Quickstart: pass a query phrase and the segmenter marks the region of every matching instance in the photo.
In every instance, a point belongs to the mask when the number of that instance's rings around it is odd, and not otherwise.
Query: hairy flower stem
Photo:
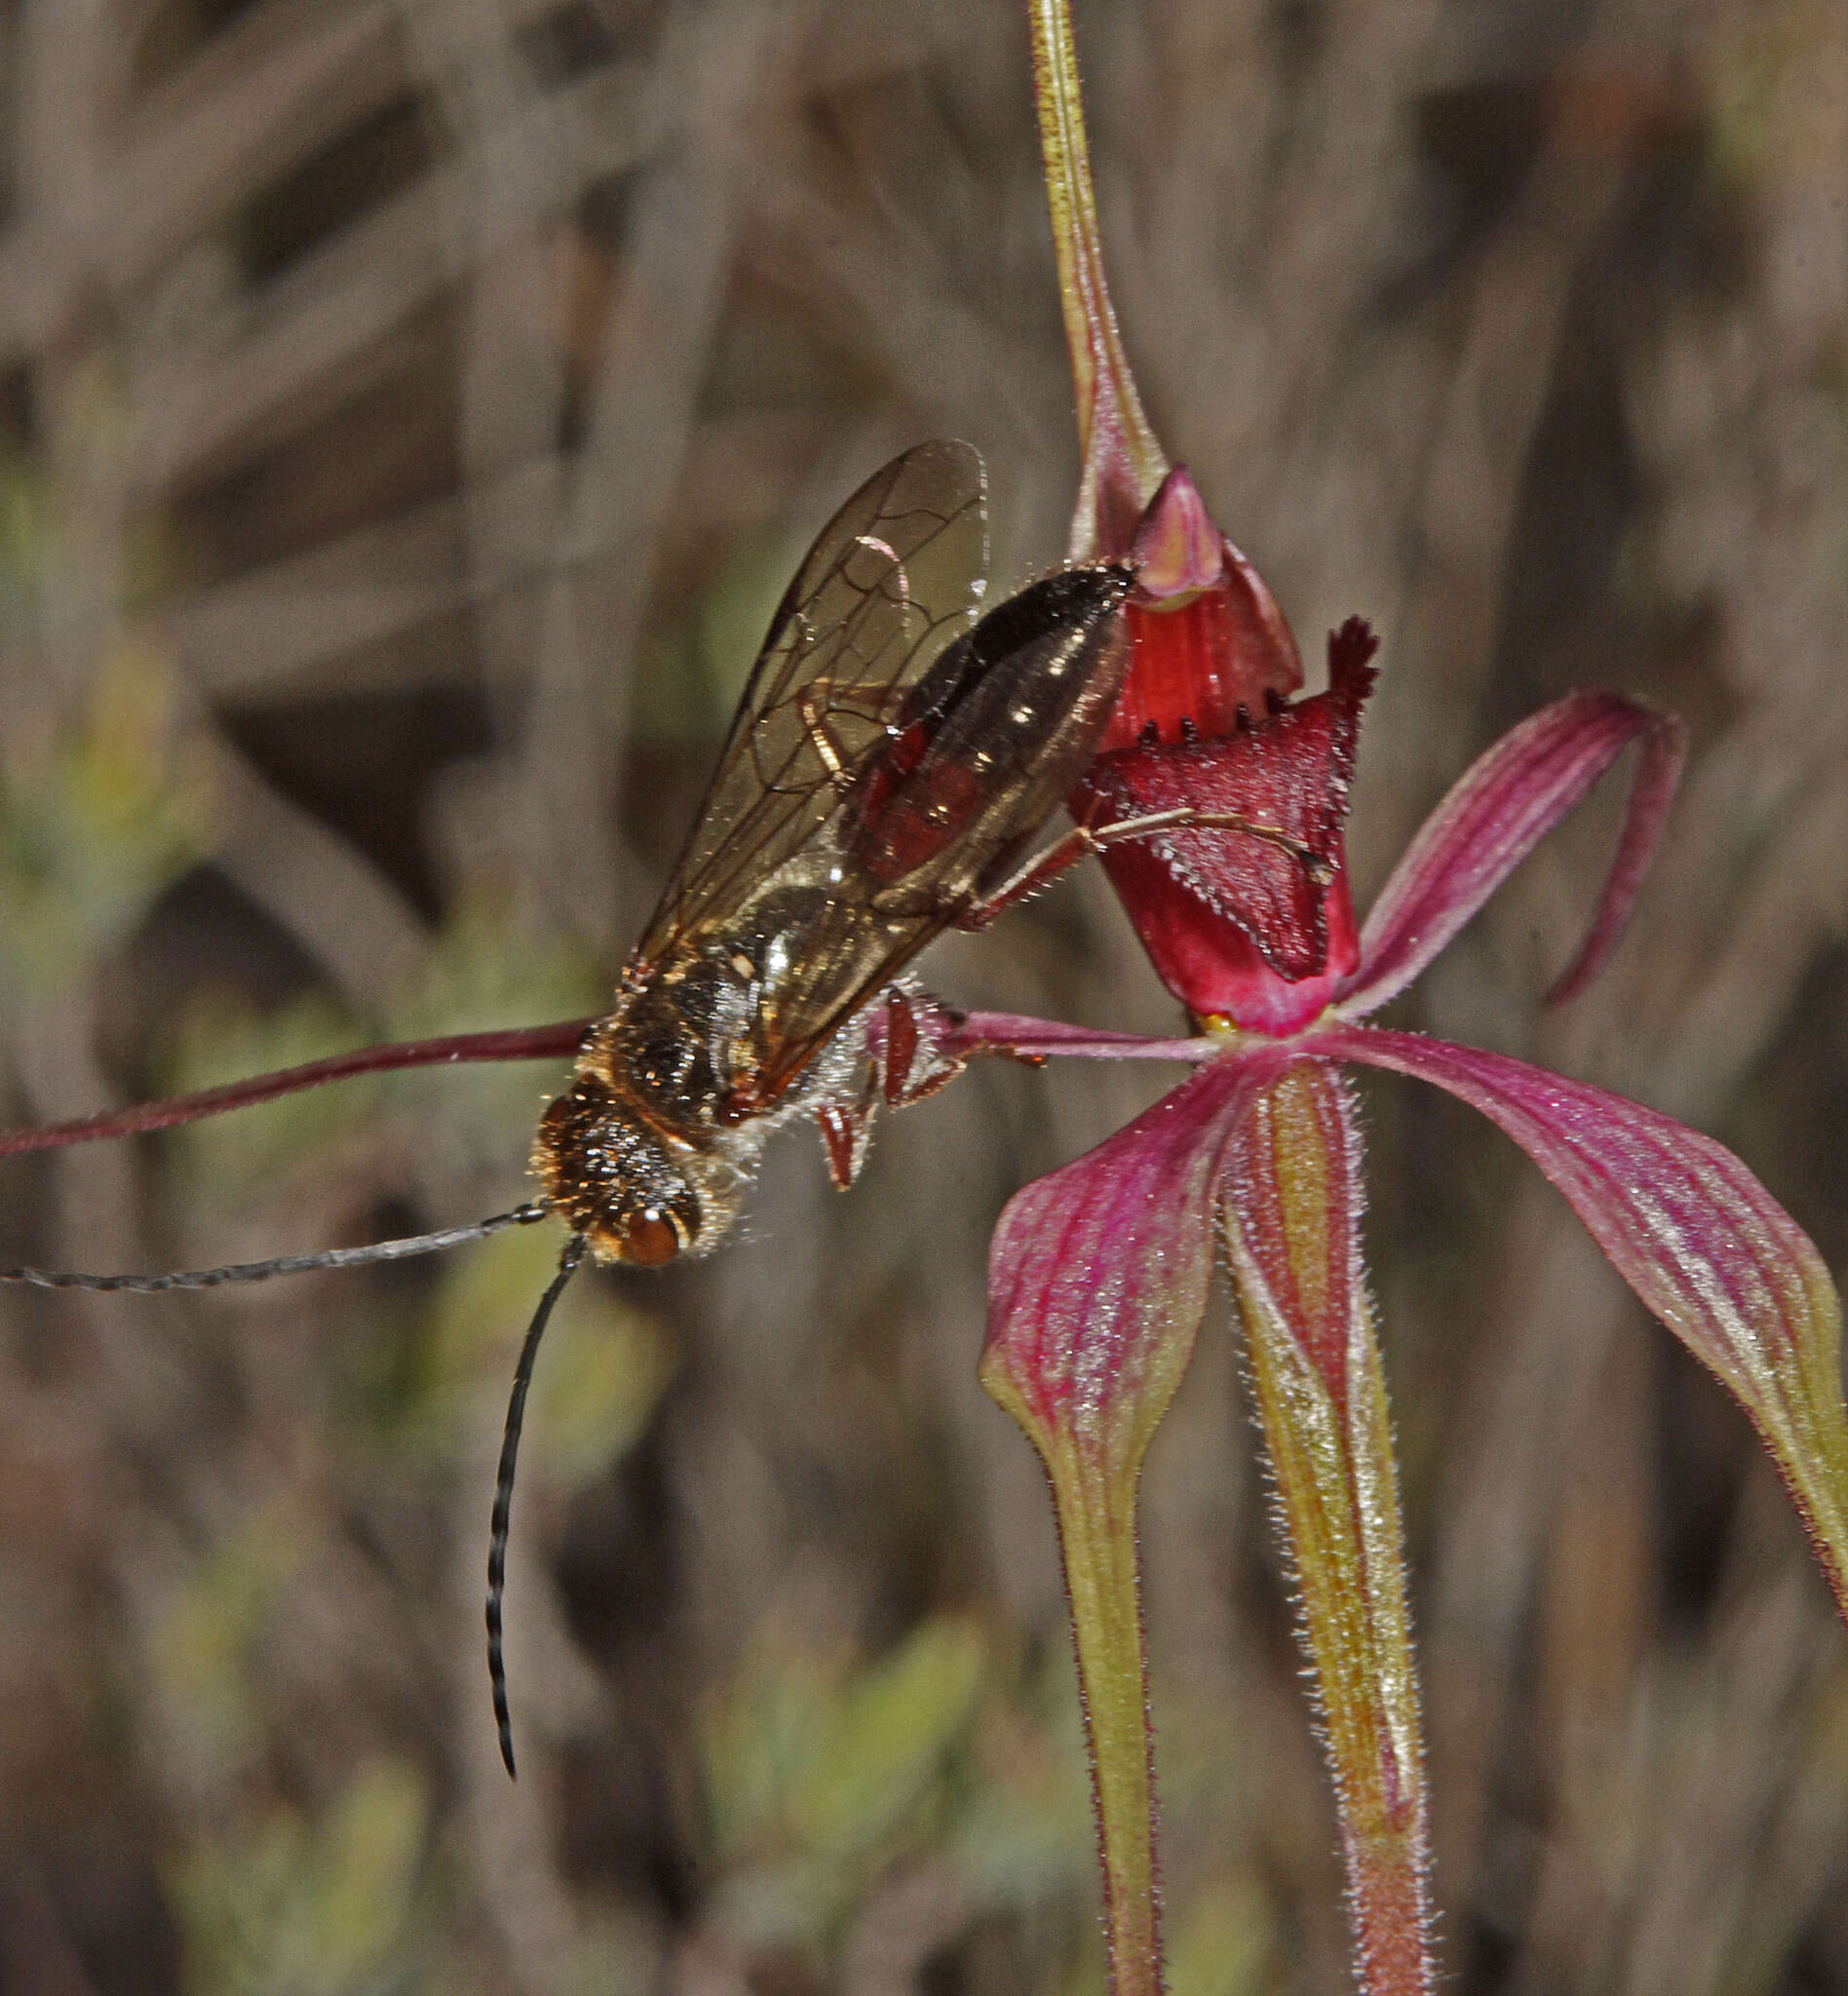
[[[1145,416],[1122,346],[1105,280],[1070,15],[1066,0],[1028,0],[1035,95],[1063,316],[1073,370],[1083,469],[1068,556],[1076,562],[1127,548],[1137,518],[1169,470],[1166,456]]]
[[[1159,1885],[1155,1847],[1155,1798],[1135,1514],[1136,1475],[1086,1462],[1084,1443],[1065,1440],[1054,1445],[1067,1459],[1051,1469],[1087,1729],[1101,1866],[1106,1948],[1113,1996],[1155,1996],[1160,1989]]]
[[[1304,1062],[1265,1091],[1235,1141],[1243,1195],[1227,1215],[1236,1285],[1280,1513],[1297,1579],[1302,1621],[1336,1792],[1359,1979],[1368,1996],[1420,1996],[1435,1986],[1428,1933],[1426,1814],[1416,1692],[1403,1572],[1403,1540],[1383,1377],[1359,1257],[1359,1140],[1342,1081],[1328,1069]]]

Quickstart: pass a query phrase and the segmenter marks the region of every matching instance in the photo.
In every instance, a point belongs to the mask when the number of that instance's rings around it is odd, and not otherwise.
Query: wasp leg
[[[933,1096],[967,1066],[967,1056],[944,1051],[943,1034],[960,1020],[958,1015],[928,997],[894,983],[868,1012],[866,1067],[860,1091],[854,1100],[826,1102],[814,1112],[833,1183],[843,1191],[853,1184],[864,1163],[878,1107],[905,1107]]]
[[[888,1102],[896,1105],[905,1098],[920,1042],[918,1021],[905,993],[896,985],[889,988],[884,999],[884,1046],[880,1064],[882,1093]]]
[[[876,1082],[885,1102],[894,1108],[911,1105],[932,1096],[965,1069],[966,1057],[945,1051],[941,1043],[941,1027],[956,1024],[958,1016],[931,999],[894,984],[885,993],[883,1047],[874,1056]]]
[[[1095,827],[1079,825],[1041,854],[993,894],[970,904],[957,915],[956,927],[973,931],[983,930],[1001,915],[1045,889],[1083,859],[1115,844],[1178,830],[1211,829],[1237,831],[1275,846],[1302,865],[1317,885],[1328,886],[1334,876],[1330,863],[1278,829],[1232,814],[1209,812],[1188,805]]]
[[[892,687],[819,677],[806,683],[796,696],[796,712],[831,787],[844,793],[853,785],[855,756],[829,725],[828,714],[835,709],[844,709],[859,718],[883,725],[903,696]]]
[[[815,1112],[832,1183],[838,1190],[847,1191],[858,1177],[869,1145],[875,1102],[864,1098],[851,1105],[826,1104]]]
[[[904,1026],[898,1026],[894,1001],[904,997],[895,985],[885,995],[883,1017],[868,1014],[866,1066],[856,1099],[826,1102],[815,1113],[831,1179],[837,1190],[848,1190],[858,1177],[869,1146],[872,1126],[880,1100],[895,1101],[891,1082],[897,1055],[907,1071],[916,1047],[916,1027],[906,1008]]]

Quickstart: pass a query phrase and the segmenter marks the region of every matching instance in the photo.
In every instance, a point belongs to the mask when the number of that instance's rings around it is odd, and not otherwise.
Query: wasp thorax
[[[594,1073],[580,1073],[570,1091],[554,1100],[545,1111],[535,1142],[532,1166],[553,1209],[576,1232],[585,1235],[597,1258],[646,1266],[660,1266],[700,1246],[707,1217],[701,1194],[670,1154],[666,1144],[625,1109],[609,1084]]]

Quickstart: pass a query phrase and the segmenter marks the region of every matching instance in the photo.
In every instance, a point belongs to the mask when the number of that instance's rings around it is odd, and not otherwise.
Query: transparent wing
[[[785,595],[748,682],[691,833],[636,950],[645,963],[726,922],[761,885],[813,841],[840,807],[866,756],[879,747],[907,691],[970,624],[984,583],[986,563],[984,476],[981,458],[967,443],[939,440],[915,446],[887,464],[850,497],[821,532]]]
[[[1035,584],[991,611],[909,689],[893,727],[862,764],[850,792],[812,851],[765,883],[755,927],[771,930],[776,904],[806,906],[777,977],[766,982],[753,1031],[753,1094],[766,1107],[784,1093],[828,1037],[922,947],[1006,880],[1089,761],[1119,696],[1130,654],[1122,604],[1133,583],[1128,569],[1066,571]],[[825,895],[802,892],[825,878]]]

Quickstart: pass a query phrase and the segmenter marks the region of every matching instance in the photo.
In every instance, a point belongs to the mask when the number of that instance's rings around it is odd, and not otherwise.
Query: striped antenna
[[[538,1304],[518,1360],[508,1406],[491,1520],[485,1614],[489,1674],[501,1752],[510,1778],[517,1778],[504,1661],[502,1606],[513,1490],[524,1409],[539,1344],[555,1305],[582,1260],[587,1248],[585,1236],[573,1235],[565,1244],[557,1272]]]
[[[352,1247],[272,1258],[264,1261],[149,1275],[99,1275],[26,1267],[0,1268],[0,1283],[20,1284],[48,1289],[142,1293],[205,1289],[230,1285],[262,1282],[277,1276],[403,1260],[440,1251],[494,1235],[511,1227],[529,1225],[549,1216],[548,1206],[530,1203],[481,1221],[425,1234]]]

